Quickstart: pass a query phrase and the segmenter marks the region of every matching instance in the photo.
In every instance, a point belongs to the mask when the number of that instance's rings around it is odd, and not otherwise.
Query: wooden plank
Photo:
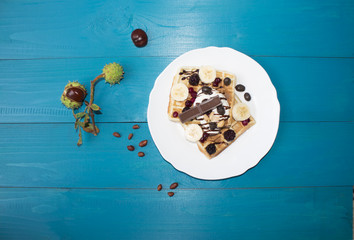
[[[291,239],[309,239],[314,240],[351,239],[352,233],[352,187],[341,188],[306,188],[284,189],[253,189],[231,190],[193,190],[177,189],[175,194],[172,198],[168,197],[165,190],[158,192],[154,189],[148,190],[89,190],[25,189],[0,189],[0,239],[158,239]]]
[[[111,87],[103,83],[98,83],[96,88],[95,101],[102,109],[103,114],[96,117],[97,122],[113,122],[146,121],[146,114],[149,98],[149,94],[157,77],[173,59],[160,57],[148,58],[135,58],[124,57],[120,58],[71,59],[37,60],[0,61],[0,73],[0,122],[73,122],[73,116],[59,101],[64,87],[68,80],[78,80],[88,87],[92,79],[101,72],[102,67],[107,63],[115,61],[119,62],[125,67],[125,76],[120,85]],[[278,92],[278,96],[281,106],[281,121],[354,121],[354,112],[350,110],[354,101],[353,89],[354,67],[354,59],[300,58],[256,57],[255,59],[267,70]],[[128,104],[130,111],[126,111]]]
[[[184,188],[229,188],[264,187],[329,186],[354,185],[353,163],[354,150],[352,146],[352,141],[354,133],[354,123],[332,123],[328,122],[318,123],[306,123],[291,122],[281,123],[278,135],[274,146],[258,165],[241,176],[221,181],[204,181],[193,178],[176,170],[162,158],[152,140],[146,124],[140,124],[141,128],[137,130],[132,129],[133,123],[103,123],[99,124],[101,131],[97,137],[85,134],[83,147],[76,147],[77,137],[73,124],[0,124],[0,186],[41,187],[92,187],[103,188],[107,187],[124,188],[155,188],[159,184],[168,185],[176,181]],[[148,145],[144,148],[138,147],[138,142],[148,139]],[[129,144],[134,145],[137,149],[133,152],[126,150]],[[111,134],[116,130],[123,136],[117,139]],[[147,154],[142,158],[138,157],[137,153],[142,150]],[[132,141],[127,139],[129,132],[134,134]]]
[[[257,0],[193,1],[186,0],[172,1],[131,1],[99,0],[79,1],[63,0],[59,2],[41,1],[29,3],[25,0],[18,1],[0,1],[0,34],[1,38],[0,59],[74,57],[131,56],[177,56],[191,49],[213,45],[231,47],[251,55],[300,56],[354,57],[354,46],[352,42],[354,35],[354,19],[352,15],[354,8],[354,2],[350,0],[302,1],[284,1],[280,0],[266,1]],[[130,39],[131,30],[141,28],[147,31],[150,43],[143,49],[135,48]]]

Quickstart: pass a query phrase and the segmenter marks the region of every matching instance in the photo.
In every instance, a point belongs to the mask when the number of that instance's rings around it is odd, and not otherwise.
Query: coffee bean
[[[251,96],[247,91],[244,95],[244,97],[246,101],[250,101],[251,100]]]
[[[157,186],[157,190],[160,191],[162,190],[162,184],[160,184]]]
[[[172,197],[174,194],[174,192],[168,192],[168,196]]]
[[[147,145],[147,140],[144,140],[140,142],[139,145],[141,147],[143,147]]]
[[[127,149],[130,151],[134,151],[135,150],[134,146],[130,145],[126,147],[128,148]]]
[[[174,189],[178,187],[178,183],[176,182],[170,185],[170,189]]]
[[[128,138],[130,141],[133,136],[133,134],[131,132],[128,136]]]
[[[114,136],[118,138],[122,136],[117,132],[114,132],[113,135]]]
[[[135,125],[131,128],[135,129],[139,129],[140,127],[140,126],[136,124],[137,125]]]
[[[239,85],[236,85],[235,89],[240,92],[246,91],[245,90],[245,86],[241,84],[237,84]]]
[[[142,152],[139,152],[138,155],[140,157],[144,157],[146,155]]]
[[[131,38],[133,42],[136,47],[143,47],[147,45],[148,39],[146,32],[141,29],[135,29],[131,34]]]

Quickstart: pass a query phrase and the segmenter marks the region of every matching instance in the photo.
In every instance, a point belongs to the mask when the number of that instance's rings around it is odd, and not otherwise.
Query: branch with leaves
[[[68,108],[72,109],[73,115],[75,119],[75,129],[79,131],[79,139],[77,143],[79,147],[82,143],[82,130],[86,132],[91,133],[96,136],[99,132],[99,128],[96,126],[94,118],[96,114],[100,112],[101,108],[97,105],[93,103],[94,97],[95,86],[98,81],[104,78],[106,82],[112,85],[120,82],[123,77],[124,73],[122,66],[116,63],[110,63],[103,68],[103,72],[91,81],[90,92],[90,98],[89,102],[85,100],[87,94],[87,90],[83,85],[78,82],[70,82],[65,86],[64,91],[61,97],[61,102]],[[86,106],[85,109],[81,112],[76,113],[75,110],[81,107],[84,102]]]

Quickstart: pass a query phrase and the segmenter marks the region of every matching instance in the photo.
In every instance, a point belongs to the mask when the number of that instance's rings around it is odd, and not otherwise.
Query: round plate
[[[164,159],[172,164],[176,169],[196,178],[208,180],[222,179],[240,175],[256,165],[267,153],[272,146],[276,137],[279,125],[280,107],[276,91],[266,71],[255,61],[246,55],[230,48],[207,47],[190,51],[180,56],[170,63],[158,77],[150,94],[147,116],[148,124],[152,137],[156,145]],[[237,84],[243,84],[246,88],[245,92],[249,92],[252,98],[250,102],[245,101],[242,93],[236,92],[239,98],[249,106],[252,116],[256,119],[256,124],[243,134],[232,144],[217,156],[210,160],[201,153],[198,148],[196,143],[191,143],[185,139],[183,129],[180,123],[168,120],[167,112],[170,90],[174,76],[181,66],[200,66],[202,65],[210,65],[219,70],[227,71],[235,74],[237,79]]]

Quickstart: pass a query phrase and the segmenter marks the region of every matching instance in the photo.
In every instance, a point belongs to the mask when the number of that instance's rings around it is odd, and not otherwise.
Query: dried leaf
[[[101,109],[98,105],[94,104],[92,104],[91,107],[92,110],[95,111],[99,111]]]
[[[81,112],[76,114],[75,115],[77,119],[84,117],[84,116],[88,114],[84,112]]]
[[[94,134],[94,130],[93,125],[92,123],[88,123],[86,127],[83,127],[83,130],[86,132]],[[96,133],[99,133],[99,130],[97,126],[96,127]]]

